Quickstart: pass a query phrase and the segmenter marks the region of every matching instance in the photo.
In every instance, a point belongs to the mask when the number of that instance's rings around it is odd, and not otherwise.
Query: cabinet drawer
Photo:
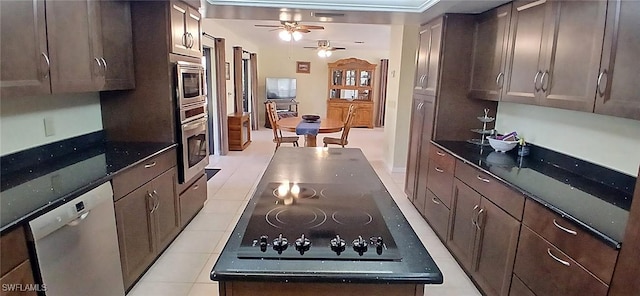
[[[439,237],[444,241],[446,241],[450,210],[445,205],[443,201],[439,199],[436,195],[429,190],[427,190],[425,205],[424,210],[424,215],[428,222]]]
[[[606,245],[590,234],[580,228],[574,223],[563,218],[559,215],[545,208],[533,200],[527,200],[525,208],[523,220],[524,224],[548,241],[560,249],[590,271],[599,278],[608,284],[611,279],[618,255],[618,251]]]
[[[177,164],[175,149],[172,149],[145,161],[115,176],[112,182],[114,193],[114,200],[117,200],[159,175]]]
[[[23,227],[18,227],[13,230],[5,234],[0,237],[0,257],[1,275],[3,276],[10,271],[19,265],[24,261],[28,259],[27,245]]]
[[[594,296],[607,294],[608,286],[585,269],[564,253],[525,226],[521,232],[514,272],[531,291],[538,295],[560,295],[567,296],[574,295],[578,296],[585,295],[585,291],[589,291],[588,294]]]
[[[456,177],[486,197],[501,208],[520,221],[521,221],[524,207],[524,196],[508,188],[495,178],[491,177],[487,174],[480,171],[463,162],[458,160],[456,161],[455,174]]]
[[[33,274],[30,261],[26,260],[20,264],[15,268],[0,278],[0,284],[3,289],[1,295],[4,296],[35,296],[37,295],[36,291],[32,290],[27,290],[27,287],[35,285]],[[19,288],[13,291],[6,288],[7,287],[11,287],[11,285],[19,285],[24,291]]]
[[[179,196],[179,202],[181,217],[181,227],[184,227],[196,214],[203,206],[204,203],[207,198],[207,180],[205,175],[202,175],[197,181],[184,192]]]
[[[509,296],[537,296],[515,275],[513,275],[512,278],[511,287],[510,289]]]
[[[446,153],[432,144],[429,153],[429,160],[427,182],[427,187],[449,208],[451,207],[451,203],[453,182],[455,165],[455,160],[452,155]]]

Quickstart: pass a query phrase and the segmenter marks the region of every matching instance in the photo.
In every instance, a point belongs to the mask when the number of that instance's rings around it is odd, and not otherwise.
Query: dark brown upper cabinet
[[[200,58],[202,56],[201,47],[201,41],[202,35],[200,27],[200,22],[201,16],[197,9],[193,8],[187,4],[182,2],[171,2],[171,36],[172,52],[178,54],[196,57]]]
[[[2,1],[0,9],[2,13],[1,57],[2,71],[0,88],[3,96],[42,95],[56,93],[87,92],[114,89],[133,88],[133,75],[132,50],[125,47],[131,47],[131,26],[128,2],[118,1],[45,1],[33,0],[31,1]]]
[[[438,18],[422,26],[420,33],[416,72],[414,86],[414,92],[420,94],[425,95],[436,96],[437,92],[439,73],[440,52],[443,28],[443,18]]]
[[[607,4],[603,1],[550,1],[545,0],[533,1],[513,1],[511,26],[507,62],[507,75],[503,89],[502,100],[506,101],[592,112],[595,99],[596,86],[603,38]]]
[[[638,56],[640,49],[640,24],[637,19],[640,14],[640,2],[631,1],[609,0],[601,65],[597,85],[597,94],[594,112],[596,113],[623,117],[640,120],[640,80],[640,60]]]
[[[37,0],[31,1],[0,1],[0,28],[1,32],[0,39],[0,97],[6,97],[49,94],[51,90],[49,70],[50,61],[47,46],[45,15],[45,1]]]
[[[475,21],[474,34],[474,44],[471,81],[468,96],[469,98],[499,101],[503,84],[505,79],[505,65],[512,5],[508,4],[480,14]]]

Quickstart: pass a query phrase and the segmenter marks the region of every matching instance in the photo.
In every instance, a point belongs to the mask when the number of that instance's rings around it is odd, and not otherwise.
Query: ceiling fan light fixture
[[[299,41],[303,36],[301,35],[303,34],[297,31],[293,31],[295,32],[291,33],[292,36],[295,41]]]
[[[319,57],[323,58],[330,57],[332,55],[332,51],[331,50],[321,49],[317,51],[317,53]]]
[[[279,34],[279,38],[284,41],[291,41],[292,37],[290,33],[288,31],[284,30],[281,30]]]
[[[330,57],[332,55],[332,51],[330,50],[326,50],[325,52],[325,56],[328,57]]]

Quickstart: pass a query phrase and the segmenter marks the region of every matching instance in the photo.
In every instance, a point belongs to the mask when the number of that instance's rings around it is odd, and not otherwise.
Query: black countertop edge
[[[104,157],[104,170],[81,183],[73,183],[71,188],[59,194],[53,190],[46,196],[41,197],[40,203],[28,207],[29,209],[8,222],[4,221],[0,227],[0,233],[5,233],[53,209],[66,203],[106,182],[110,181],[115,175],[149,159],[176,147],[176,143],[144,142],[120,142],[92,141],[90,146],[81,144],[83,150],[79,150],[74,153],[54,153],[59,157],[53,158],[41,159],[41,163],[19,169],[10,173],[2,173],[2,190],[1,194],[3,211],[11,209],[12,203],[20,202],[24,196],[11,196],[10,189],[23,186],[27,188],[38,187],[36,179],[51,173],[60,172],[75,165],[96,157]],[[33,148],[36,152],[28,150],[19,154],[12,155],[11,162],[19,162],[22,158],[16,158],[15,155],[22,155],[26,157],[44,151],[41,145],[40,147]],[[77,140],[83,136],[55,143],[44,146],[51,147],[68,147],[70,143],[81,143]],[[95,132],[88,135],[91,140],[95,137]],[[12,202],[6,201],[13,198]]]
[[[211,272],[210,277],[213,281],[235,281],[278,282],[326,283],[363,283],[386,284],[443,284],[443,274],[431,273],[418,274],[412,273],[404,276],[400,276],[396,273],[392,274],[380,273],[355,272],[351,273],[324,273],[321,271],[305,275],[288,273],[284,271],[278,274],[268,273],[262,273],[246,270],[239,270],[236,272]]]
[[[587,231],[614,249],[621,249],[622,242],[617,240],[606,234],[598,230],[577,218],[569,214],[564,210],[549,203],[542,198],[523,189],[489,171],[475,163],[474,161],[459,155],[446,147],[446,143],[439,143],[440,141],[431,140],[432,143],[439,148],[451,154],[456,158],[489,175],[498,180],[508,187],[535,201],[554,212],[571,221],[574,222]],[[489,150],[494,151],[489,146]]]

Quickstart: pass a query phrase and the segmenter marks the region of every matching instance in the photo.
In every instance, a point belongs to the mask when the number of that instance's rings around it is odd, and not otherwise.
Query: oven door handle
[[[207,117],[206,115],[201,118],[184,124],[182,126],[183,131],[191,130],[196,129],[202,126],[202,123],[204,123],[207,121]]]

